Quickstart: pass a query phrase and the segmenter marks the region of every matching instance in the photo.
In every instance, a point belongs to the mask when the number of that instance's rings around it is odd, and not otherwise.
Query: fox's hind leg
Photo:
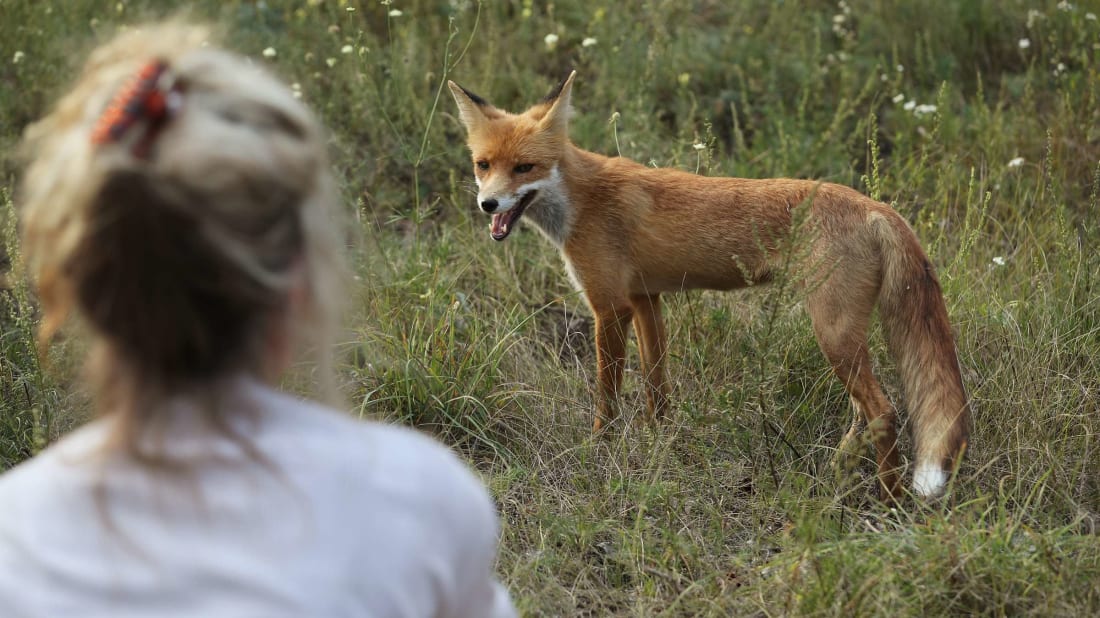
[[[900,496],[900,480],[896,436],[896,413],[872,372],[867,345],[867,331],[874,304],[877,299],[880,279],[877,272],[861,271],[857,265],[841,264],[829,276],[827,281],[808,295],[807,306],[820,347],[832,366],[834,373],[844,385],[858,411],[865,418],[875,446],[881,497],[890,502]],[[844,441],[849,441],[859,424],[854,423]]]
[[[631,298],[635,312],[633,320],[634,328],[638,340],[641,365],[645,381],[649,421],[660,421],[667,417],[669,405],[665,363],[667,352],[667,342],[659,295],[635,296]]]

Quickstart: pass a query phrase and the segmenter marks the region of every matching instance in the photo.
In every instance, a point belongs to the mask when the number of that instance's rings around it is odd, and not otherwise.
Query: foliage
[[[533,615],[939,615],[1100,614],[1100,259],[1096,216],[1100,199],[1100,7],[1084,2],[845,0],[839,2],[528,0],[199,1],[187,13],[223,25],[229,46],[275,68],[318,113],[332,131],[332,149],[354,233],[357,282],[341,357],[349,407],[364,416],[417,425],[457,447],[482,472],[500,506],[504,525],[499,572],[524,612]],[[542,96],[569,67],[576,67],[574,141],[588,149],[713,175],[814,177],[849,184],[890,203],[911,221],[940,272],[975,413],[973,437],[950,504],[925,505],[911,499],[892,512],[871,501],[873,465],[837,470],[828,466],[849,417],[847,399],[818,351],[796,296],[766,288],[737,294],[690,292],[667,301],[677,418],[655,433],[638,424],[610,441],[589,438],[593,363],[583,302],[569,285],[554,250],[528,229],[492,244],[473,204],[470,164],[445,81],[451,77],[505,109],[518,110]],[[63,89],[90,45],[125,25],[174,13],[161,2],[76,0],[63,4],[0,0],[0,173],[3,207],[10,210],[20,164],[13,155],[20,133]],[[87,406],[69,383],[80,352],[64,344],[41,366],[33,344],[34,300],[17,275],[8,275],[0,300],[0,467],[11,466],[84,416]],[[874,337],[876,368],[896,402],[897,384],[881,338]],[[627,373],[628,407],[642,407],[636,371]],[[12,262],[19,260],[11,214],[2,239]]]

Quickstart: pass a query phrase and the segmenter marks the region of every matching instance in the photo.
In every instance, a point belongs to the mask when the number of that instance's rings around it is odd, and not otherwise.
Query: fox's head
[[[571,85],[576,74],[574,70],[544,99],[521,114],[512,114],[496,108],[480,97],[451,81],[449,85],[459,108],[460,117],[466,128],[478,190],[477,202],[482,211],[492,214],[490,230],[493,240],[502,241],[509,235],[526,209],[540,207],[539,202],[560,198],[562,188],[558,164],[568,144],[568,121],[571,113],[570,100]]]

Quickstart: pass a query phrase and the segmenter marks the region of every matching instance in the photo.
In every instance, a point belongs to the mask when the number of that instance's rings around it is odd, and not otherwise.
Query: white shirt
[[[104,456],[102,446],[111,426],[109,417],[88,424],[0,478],[0,611],[4,616],[159,617],[390,617],[503,617],[515,615],[508,594],[492,577],[497,541],[497,516],[484,486],[448,449],[409,429],[364,422],[246,380],[234,405],[251,402],[255,420],[233,424],[261,457],[246,455],[233,441],[212,438],[194,425],[194,409],[177,403],[169,436],[161,449],[198,458],[192,477],[175,479],[153,475],[122,456]]]

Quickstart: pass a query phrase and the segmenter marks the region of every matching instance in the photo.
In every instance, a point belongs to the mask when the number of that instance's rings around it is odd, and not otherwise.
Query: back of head
[[[27,145],[31,160],[22,190],[24,249],[31,275],[36,279],[43,307],[40,337],[45,343],[74,309],[91,330],[97,352],[89,368],[100,387],[100,405],[128,413],[135,436],[159,402],[177,393],[214,388],[239,373],[263,373],[268,342],[281,325],[296,324],[297,336],[323,349],[333,324],[341,265],[331,210],[334,199],[322,128],[282,84],[241,57],[207,46],[207,30],[175,22],[131,30],[93,52],[74,87],[50,114],[27,131]],[[151,90],[172,105],[160,117],[143,112],[141,100],[125,100],[136,76],[146,74],[150,66],[158,67]],[[298,305],[306,313],[287,320],[287,312]]]

